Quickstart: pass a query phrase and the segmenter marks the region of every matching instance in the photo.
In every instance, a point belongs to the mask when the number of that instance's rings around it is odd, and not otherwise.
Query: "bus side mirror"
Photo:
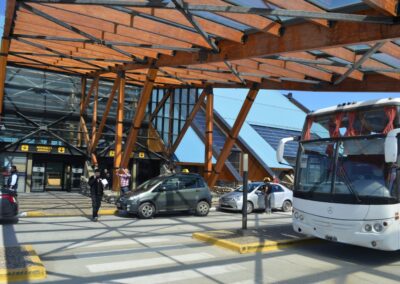
[[[390,131],[385,139],[384,151],[385,155],[385,162],[388,163],[395,163],[397,162],[398,150],[398,143],[397,136],[400,132],[400,128],[397,128]]]
[[[278,146],[276,153],[276,157],[278,162],[281,164],[286,164],[284,158],[284,153],[285,145],[287,142],[294,141],[299,141],[300,139],[300,137],[296,136],[292,137],[289,137],[281,139]]]

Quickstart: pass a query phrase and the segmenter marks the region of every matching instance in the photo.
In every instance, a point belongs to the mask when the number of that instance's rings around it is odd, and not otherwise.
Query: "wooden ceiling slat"
[[[400,59],[400,46],[392,42],[387,42],[380,48],[379,52],[380,51],[391,56],[395,58]]]
[[[217,23],[197,16],[193,15],[196,20],[204,30],[205,32],[231,40],[238,42],[241,42],[243,39],[243,32],[237,30]],[[192,28],[192,26],[188,20],[179,12],[175,10],[154,9],[150,8],[129,8],[133,11],[140,13],[151,15],[161,19],[169,21],[174,22],[181,25]]]
[[[320,68],[332,71],[333,72],[342,75],[346,73],[348,69],[349,68],[337,66],[322,65],[318,65]],[[351,78],[362,81],[364,77],[364,76],[363,72],[356,70],[355,70],[348,76]]]
[[[400,4],[398,0],[363,0],[366,4],[386,15],[394,16],[398,16],[400,11],[399,10],[399,4]]]
[[[341,59],[345,60],[351,63],[354,63],[355,61],[355,53],[350,50],[343,47],[336,47],[332,48],[325,48],[320,50],[330,55],[333,57],[337,57]]]
[[[85,29],[96,29],[102,32],[114,33],[121,25],[96,18],[87,16],[45,5],[36,4],[32,4],[35,8],[71,25],[76,26],[85,31]],[[184,39],[188,42],[201,46],[208,47],[207,43],[196,33],[173,27],[160,23],[139,17],[134,17],[130,24],[130,27],[124,26],[126,28],[133,28],[147,31],[166,36],[169,36],[175,39]],[[102,38],[101,34],[100,38]]]
[[[267,4],[270,3],[278,7],[290,10],[300,10],[316,12],[326,12],[326,11],[310,3],[303,0],[290,1],[286,0],[264,0]],[[316,23],[325,27],[329,27],[329,24],[327,20],[317,19],[309,19],[310,22],[312,22]]]
[[[390,66],[373,59],[367,59],[362,65],[362,67],[373,68],[377,68],[392,69],[394,68]],[[376,72],[385,76],[390,77],[395,79],[400,80],[400,75],[399,73],[383,72],[378,72],[380,71]],[[359,60],[362,56],[363,55],[357,55],[355,60]]]
[[[315,68],[298,63],[294,62],[287,61],[286,63],[285,61],[285,67],[290,70],[305,74],[305,75],[324,81],[331,82],[332,80],[332,74],[325,72]]]
[[[275,22],[265,17],[260,16],[256,15],[232,13],[215,13],[221,16],[225,17],[231,20],[236,21],[254,28],[258,29],[258,30],[272,34],[276,36],[280,36],[281,30],[281,24]],[[208,0],[208,1],[200,3],[204,5],[227,6],[232,6],[227,2],[219,0]],[[191,4],[199,4],[199,1],[195,0],[187,0],[184,2]],[[162,9],[155,9],[156,11]]]

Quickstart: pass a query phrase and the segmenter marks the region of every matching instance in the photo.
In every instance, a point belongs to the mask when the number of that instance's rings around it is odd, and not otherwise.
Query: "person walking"
[[[264,194],[265,210],[266,214],[270,214],[272,213],[271,202],[271,186],[270,184],[271,180],[269,177],[265,177],[267,178],[264,178]]]
[[[7,189],[11,190],[15,192],[17,192],[18,184],[18,178],[17,169],[15,165],[12,165],[11,168],[10,172],[10,176],[7,181]]]
[[[98,212],[100,208],[103,195],[104,191],[104,185],[102,181],[101,175],[101,171],[99,169],[95,169],[95,175],[90,177],[88,183],[90,187],[90,191],[92,202],[92,221],[97,222],[98,218]]]
[[[120,184],[121,192],[121,196],[127,194],[129,191],[129,184],[131,176],[127,168],[120,168],[117,174],[120,178]]]

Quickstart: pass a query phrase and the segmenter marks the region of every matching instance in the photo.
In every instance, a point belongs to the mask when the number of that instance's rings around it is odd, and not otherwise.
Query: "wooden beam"
[[[81,87],[80,106],[80,116],[82,116],[82,111],[84,103],[86,88],[86,78],[87,77],[83,76],[81,78]],[[79,124],[77,136],[77,143],[78,147],[81,147],[83,138],[82,127],[81,122],[79,122]]]
[[[95,77],[97,78],[92,79],[92,81],[88,92],[86,96],[85,95],[85,100],[81,109],[81,113],[79,114],[83,115],[85,112],[90,102],[90,99],[95,87],[97,86],[99,80],[99,76]]]
[[[134,117],[132,121],[132,125],[127,139],[121,163],[121,167],[127,167],[129,163],[131,153],[136,142],[138,133],[142,122],[145,115],[146,108],[151,97],[152,92],[155,79],[156,79],[158,68],[152,66],[148,71],[145,83],[143,88],[141,94],[136,111]]]
[[[337,22],[331,29],[324,29],[316,25],[309,23],[304,23],[286,27],[285,35],[281,37],[277,37],[264,33],[257,33],[248,35],[247,41],[243,44],[239,44],[228,41],[222,40],[219,44],[221,52],[216,54],[212,52],[204,52],[201,56],[178,51],[174,57],[161,55],[156,64],[157,67],[172,67],[176,66],[202,64],[217,62],[237,60],[245,58],[262,57],[298,51],[320,49],[348,45],[373,42],[400,38],[400,25],[367,24],[361,23]],[[116,70],[132,70],[145,68],[142,64],[129,64],[119,65],[110,69],[110,72]],[[263,43],[268,42],[268,44]]]
[[[399,0],[363,0],[366,4],[379,11],[386,15],[395,16],[399,16]]]
[[[16,0],[8,0],[6,6],[5,17],[3,35],[1,46],[0,63],[0,121],[3,114],[3,107],[5,92],[5,87],[7,60],[8,52],[10,47],[10,43],[9,36],[11,32],[12,26],[15,10]]]
[[[187,117],[185,123],[180,131],[178,136],[173,145],[170,153],[174,153],[179,145],[184,136],[191,124],[198,111],[200,110],[201,106],[203,103],[208,92],[211,92],[210,87],[205,87],[207,88],[204,88],[196,103],[193,107],[192,111],[190,113]]]
[[[172,91],[172,95],[170,95],[169,104],[169,118],[168,137],[168,146],[169,152],[171,155],[171,149],[173,145],[173,140],[174,122],[174,109],[175,97],[175,93],[176,92]]]
[[[93,105],[92,116],[92,121],[91,138],[89,146],[88,144],[88,149],[89,153],[92,153],[93,152],[92,147],[96,134],[97,130],[97,111],[98,105],[99,87],[99,83],[98,81],[95,87],[95,93]],[[96,165],[95,164],[92,159],[92,164]]]
[[[210,177],[212,172],[212,162],[213,154],[212,150],[213,144],[213,128],[214,120],[213,116],[214,112],[214,95],[212,89],[207,92],[206,111],[205,110],[206,115],[206,119],[205,140],[205,150],[204,173],[204,177],[207,181]]]
[[[108,117],[111,107],[113,103],[116,92],[120,84],[120,78],[118,75],[117,77],[114,81],[114,83],[110,94],[108,98],[104,112],[103,112],[101,121],[99,126],[92,143],[91,148],[91,152],[94,152],[100,139]]]
[[[260,87],[258,84],[254,84],[249,91],[240,111],[230,132],[221,151],[216,163],[213,172],[208,180],[208,184],[211,188],[214,186],[222,169],[224,165],[226,160],[230,154],[236,140],[238,136],[242,126],[245,120],[258,93]]]
[[[118,72],[119,81],[118,88],[117,111],[116,121],[115,134],[115,138],[114,161],[113,184],[112,191],[118,191],[120,187],[118,173],[120,167],[127,167],[127,165],[121,165],[122,153],[122,147],[123,129],[124,111],[125,89],[125,72]]]

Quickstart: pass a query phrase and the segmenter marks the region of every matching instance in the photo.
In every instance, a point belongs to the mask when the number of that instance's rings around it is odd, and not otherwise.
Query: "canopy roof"
[[[183,86],[248,87],[257,82],[261,88],[274,89],[334,91],[400,91],[400,33],[398,0],[341,0],[337,1],[319,0],[266,0],[177,0],[167,1],[79,0],[8,0],[4,33],[5,40],[10,39],[9,49],[2,47],[2,56],[7,55],[8,64],[49,70],[76,75],[99,76],[103,78],[114,79],[118,71],[126,71],[127,83],[143,86],[148,68],[153,66],[160,67],[155,82],[157,87]]]

